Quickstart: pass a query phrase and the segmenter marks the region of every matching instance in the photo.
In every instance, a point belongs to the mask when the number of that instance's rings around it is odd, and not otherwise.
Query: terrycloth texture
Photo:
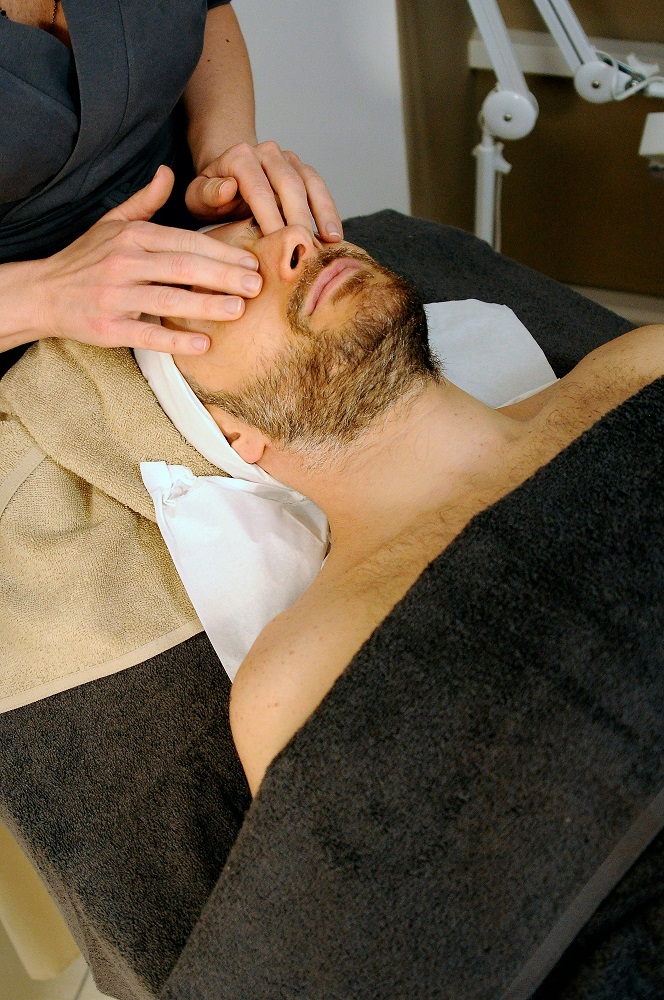
[[[164,1000],[233,1000],[304,997],[484,1000],[500,997],[615,845],[664,786],[664,378],[603,419],[521,487],[478,517],[424,573],[360,651],[319,708],[272,764],[212,896],[163,994]],[[664,897],[659,894],[659,928],[664,927]]]
[[[249,794],[229,734],[227,712],[228,682],[205,635],[201,634],[132,668],[0,716],[0,812],[40,870],[88,958],[101,990],[122,1000],[153,1000],[166,980],[222,870],[241,825]],[[438,300],[471,297],[510,305],[533,334],[560,376],[592,348],[629,328],[628,323],[562,286],[499,255],[470,234],[389,211],[345,222],[347,238],[366,247],[383,263],[413,280],[424,298]],[[637,866],[591,924],[567,957],[565,993],[547,993],[545,1000],[625,1000],[652,1000],[663,993],[634,981],[647,956],[661,955],[662,924],[647,913],[648,894],[657,890],[656,875],[662,871],[662,849]],[[611,959],[597,965],[598,939]],[[63,412],[61,398],[52,412]]]
[[[153,1000],[166,979],[216,881],[241,824],[250,796],[228,727],[229,682],[203,633],[140,665],[0,716],[0,776],[3,818],[45,878],[93,971],[100,990],[120,1000]]]
[[[177,575],[155,522],[153,505],[138,472],[139,462],[168,458],[203,475],[220,473],[193,449],[166,418],[127,349],[105,352],[71,342],[48,340],[35,345],[5,377],[0,387],[0,408],[7,416],[0,423],[0,502],[0,542],[3,550],[0,577],[0,712],[141,662],[200,631],[201,627]]]

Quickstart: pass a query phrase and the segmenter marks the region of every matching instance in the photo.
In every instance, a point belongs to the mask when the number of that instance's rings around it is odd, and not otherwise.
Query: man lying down
[[[296,604],[275,618],[262,632],[242,664],[233,687],[230,706],[232,733],[254,795],[270,762],[316,708],[357,651],[433,559],[450,544],[475,515],[520,485],[602,416],[664,373],[664,326],[650,326],[633,331],[591,353],[566,378],[523,401],[495,411],[447,381],[429,350],[423,305],[407,284],[350,244],[325,249],[305,228],[291,226],[264,238],[244,222],[219,228],[213,235],[246,248],[258,257],[265,288],[239,321],[206,325],[213,346],[207,356],[177,358],[176,364],[238,455],[313,500],[328,515],[333,545],[321,572]]]
[[[242,647],[235,666],[245,659],[234,688],[231,713],[234,737],[252,790],[256,791],[268,764],[319,703],[354,654],[433,558],[446,548],[473,516],[517,487],[604,414],[662,373],[662,326],[644,327],[596,349],[562,380],[525,399],[495,411],[446,379],[429,348],[423,306],[410,286],[350,243],[324,248],[305,227],[288,226],[264,238],[250,222],[220,226],[211,236],[251,249],[259,259],[264,285],[238,321],[202,324],[213,344],[206,356],[176,358],[177,366],[242,464],[287,487],[330,521],[332,546],[321,573],[315,579],[328,547],[327,521],[315,518],[312,585],[293,606],[279,594],[277,614],[244,659],[251,642]],[[106,351],[66,342],[43,341],[0,384],[3,498],[0,522],[5,548],[0,711],[7,711],[139,663],[194,636],[201,628],[163,545],[138,469],[162,457],[200,478],[218,475],[214,451],[192,448],[164,414],[126,350]],[[255,537],[255,523],[249,527],[249,549],[269,545],[271,527]],[[165,534],[180,482],[163,505],[161,527]],[[245,493],[237,500],[240,510],[256,498]],[[142,352],[147,366],[157,355]],[[214,506],[206,526],[214,529]],[[308,669],[314,649],[316,670]]]

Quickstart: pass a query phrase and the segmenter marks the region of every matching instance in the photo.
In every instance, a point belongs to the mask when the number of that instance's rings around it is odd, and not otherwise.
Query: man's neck
[[[346,546],[356,554],[367,551],[413,524],[425,514],[455,502],[470,485],[505,465],[510,448],[526,432],[524,425],[486,406],[450,383],[431,386],[414,399],[394,406],[371,428],[334,460],[324,459],[309,469],[300,456],[268,447],[260,464],[270,474],[307,496],[325,511],[330,521],[335,548]]]

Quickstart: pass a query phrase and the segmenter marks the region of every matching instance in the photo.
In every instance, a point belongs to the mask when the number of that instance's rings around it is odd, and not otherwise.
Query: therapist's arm
[[[184,102],[188,120],[188,139],[197,176],[188,188],[186,199],[189,210],[200,219],[210,222],[254,215],[264,234],[276,231],[286,222],[311,227],[311,214],[322,237],[333,242],[342,237],[341,220],[326,185],[318,173],[289,151],[284,151],[274,142],[256,142],[253,84],[249,59],[240,27],[231,4],[215,7],[208,12],[202,56],[184,92]]]
[[[206,167],[225,150],[238,143],[256,144],[254,93],[252,75],[246,46],[236,17],[231,5],[227,4],[209,10],[207,17],[203,51],[198,64],[184,92],[184,100],[188,121],[188,140],[196,172],[200,175]]]

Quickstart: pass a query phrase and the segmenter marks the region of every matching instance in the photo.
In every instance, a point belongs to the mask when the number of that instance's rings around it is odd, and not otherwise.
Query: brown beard
[[[330,453],[352,443],[395,403],[423,390],[427,385],[441,380],[441,371],[428,346],[426,318],[421,298],[405,280],[383,268],[361,251],[328,247],[307,265],[288,305],[287,316],[293,335],[292,343],[266,364],[265,370],[233,392],[208,392],[193,383],[192,388],[202,403],[217,406],[266,435],[274,444],[301,454]],[[332,300],[351,294],[358,299],[357,315],[340,328],[313,332],[302,312],[307,293],[323,268],[336,259],[349,257],[365,262],[368,268],[350,276],[333,294]]]

